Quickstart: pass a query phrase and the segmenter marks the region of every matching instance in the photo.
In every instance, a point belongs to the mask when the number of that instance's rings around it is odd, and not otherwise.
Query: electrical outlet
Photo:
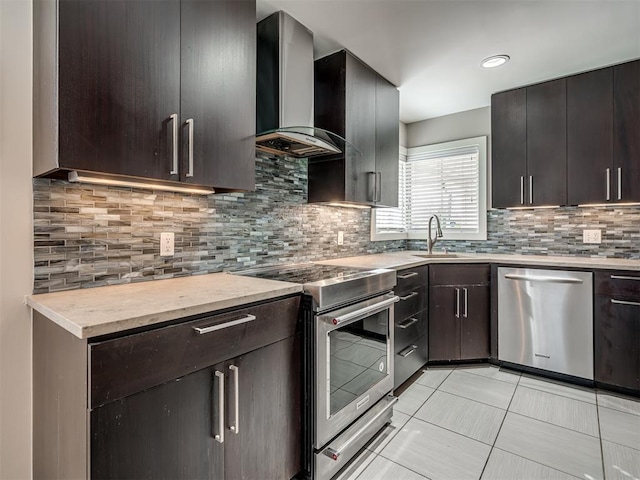
[[[343,245],[344,243],[344,232],[342,231],[338,231],[337,238],[337,244],[339,245]]]
[[[597,229],[593,230],[583,230],[583,243],[592,244],[600,244],[601,242],[601,230]]]
[[[162,232],[160,235],[160,257],[173,256],[174,254],[174,232]]]

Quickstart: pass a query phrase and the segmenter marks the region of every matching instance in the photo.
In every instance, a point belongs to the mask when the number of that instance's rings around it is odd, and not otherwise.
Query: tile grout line
[[[514,456],[518,457],[527,461],[550,469],[576,479],[582,478],[576,476],[572,474],[551,466],[545,464],[539,461],[533,460],[529,458],[523,456],[503,449],[498,447],[494,447],[495,449]]]
[[[600,449],[601,459],[602,470],[603,480],[606,480],[605,464],[604,455],[603,443],[601,427],[600,422],[600,409],[598,401],[598,396],[595,388],[594,391],[596,402],[596,412],[598,428],[598,433]]]
[[[483,475],[489,460],[494,449],[501,430],[503,426],[510,407],[516,392],[518,386],[519,386],[522,376],[520,376],[517,383],[512,395],[508,406],[507,407],[506,411],[499,428],[486,460],[482,470],[480,474],[479,480],[481,479]]]

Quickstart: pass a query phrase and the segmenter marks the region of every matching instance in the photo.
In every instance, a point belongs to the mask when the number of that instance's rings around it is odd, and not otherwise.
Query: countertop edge
[[[271,290],[226,298],[205,303],[196,304],[184,307],[125,318],[111,322],[95,325],[79,325],[70,319],[41,303],[32,295],[27,296],[27,305],[81,340],[103,335],[122,332],[135,328],[154,325],[186,317],[210,313],[215,314],[215,312],[231,308],[302,293],[302,285],[279,282],[283,285]]]

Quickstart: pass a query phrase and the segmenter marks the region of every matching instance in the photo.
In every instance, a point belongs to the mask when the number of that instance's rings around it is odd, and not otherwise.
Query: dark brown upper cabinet
[[[526,89],[522,88],[492,95],[491,115],[492,131],[492,207],[499,208],[525,206],[525,198],[526,156],[527,152],[526,143]]]
[[[496,208],[551,205],[566,205],[566,79],[560,79],[527,87],[496,94],[492,96],[492,135],[493,139],[492,168],[493,185],[492,192],[492,206]]]
[[[357,148],[362,155],[345,154],[309,160],[309,202],[341,202],[377,206],[398,207],[399,121],[399,94],[398,89],[347,51],[343,50],[315,61],[315,89],[314,94],[315,126],[337,133]]]
[[[614,114],[613,163],[615,183],[613,190],[615,194],[615,201],[626,202],[640,202],[640,60],[613,67]]]
[[[567,144],[568,166],[568,204],[573,205],[614,201],[615,193],[612,189],[614,175],[613,168],[613,67],[572,76],[567,79]]]
[[[527,179],[525,188],[527,193],[527,200],[529,205],[537,206],[546,205],[566,205],[567,199],[566,112],[566,78],[551,81],[527,87]]]
[[[123,0],[36,0],[34,7],[34,176],[65,177],[67,171],[76,170],[214,187],[220,191],[254,189],[255,136],[255,0],[200,1],[182,0],[127,1]]]

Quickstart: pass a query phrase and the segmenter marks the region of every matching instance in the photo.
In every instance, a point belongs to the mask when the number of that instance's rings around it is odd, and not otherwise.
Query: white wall
[[[31,173],[32,163],[32,0],[0,0],[0,478],[4,480],[31,478],[31,329],[30,312],[23,303],[24,295],[31,293],[33,280],[32,193]]]
[[[491,123],[490,106],[477,109],[471,110],[435,118],[413,123],[407,125],[407,147],[412,147],[445,142],[461,139],[487,135],[490,135],[491,129]]]

